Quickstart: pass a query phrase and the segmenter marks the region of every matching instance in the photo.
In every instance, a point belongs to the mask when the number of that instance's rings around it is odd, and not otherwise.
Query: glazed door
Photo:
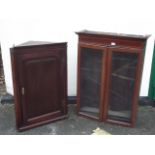
[[[104,63],[105,59],[105,54],[104,49],[98,49],[90,47],[79,47],[79,56],[78,75],[78,113],[87,117],[90,117],[96,119],[101,119],[102,111],[102,94],[104,86],[103,78],[105,67]]]
[[[30,53],[23,54],[18,56],[19,75],[20,85],[19,87],[21,103],[22,123],[20,126],[24,126],[23,127],[44,122],[48,122],[48,121],[56,119],[60,117],[66,113],[65,100],[64,92],[65,86],[63,83],[63,81],[66,75],[64,58],[62,53],[66,53],[62,50],[62,51],[55,50],[49,51],[48,50],[40,53],[38,53],[34,51]]]
[[[108,68],[109,70],[107,80],[108,85],[107,90],[107,105],[106,120],[110,121],[111,122],[116,122],[122,124],[131,126],[135,121],[136,111],[136,107],[138,100],[137,96],[138,96],[139,87],[140,83],[141,69],[142,63],[141,65],[142,59],[142,52],[143,51],[134,49],[126,48],[109,48],[108,51],[108,55],[109,59],[108,64]]]

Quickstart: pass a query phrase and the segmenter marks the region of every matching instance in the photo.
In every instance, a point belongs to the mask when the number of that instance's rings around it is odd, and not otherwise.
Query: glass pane
[[[101,50],[86,48],[82,48],[81,51],[81,55],[80,74],[80,111],[87,114],[88,115],[90,115],[98,117],[99,111],[100,96],[101,80],[102,59],[102,52]]]
[[[126,122],[130,122],[131,113],[132,103],[134,89],[136,70],[138,58],[138,55],[134,53],[118,52],[113,52],[112,55],[112,65],[110,79],[109,97],[108,118],[110,119],[122,121]]]

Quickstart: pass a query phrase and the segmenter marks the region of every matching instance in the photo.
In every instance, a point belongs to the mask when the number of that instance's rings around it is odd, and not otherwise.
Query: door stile
[[[77,69],[77,115],[80,111],[80,79],[81,73],[80,75],[80,70],[81,58],[80,60],[81,56],[81,48],[79,44],[78,45],[78,56]]]
[[[135,125],[138,107],[139,91],[141,81],[142,67],[141,67],[143,64],[143,55],[141,50],[141,54],[139,51],[138,58],[138,62],[137,66],[136,75],[135,81],[140,81],[135,83],[134,92],[132,103],[131,118],[131,126],[134,127]]]
[[[102,59],[102,64],[101,79],[101,87],[100,94],[101,92],[100,97],[100,106],[99,117],[100,121],[103,121],[103,115],[105,107],[104,105],[106,93],[105,89],[106,91],[106,80],[107,66],[107,58],[106,60],[107,56],[108,52],[107,53],[107,49],[106,47],[102,49],[103,54]]]
[[[106,52],[107,54],[106,65],[106,69],[105,82],[106,80],[105,88],[106,92],[104,94],[104,99],[105,97],[104,101],[104,105],[103,103],[104,109],[103,114],[102,118],[103,116],[103,121],[106,121],[107,120],[108,106],[108,99],[109,95],[108,94],[110,86],[110,80],[111,66],[112,62],[111,64],[112,60],[112,53],[108,47]]]

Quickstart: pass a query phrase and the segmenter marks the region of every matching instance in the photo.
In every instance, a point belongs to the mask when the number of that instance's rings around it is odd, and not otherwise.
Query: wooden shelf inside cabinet
[[[10,49],[11,51],[12,70],[13,76],[13,80],[15,100],[16,124],[19,131],[27,130],[28,129],[41,125],[55,121],[66,118],[67,116],[67,43],[54,43],[38,41],[30,41],[14,47]]]
[[[83,116],[102,121],[107,122],[133,127],[135,125],[139,90],[143,63],[144,53],[146,41],[149,35],[132,35],[126,34],[110,33],[90,31],[85,30],[77,33],[79,37],[78,50],[78,72],[77,95],[77,106],[78,114]]]

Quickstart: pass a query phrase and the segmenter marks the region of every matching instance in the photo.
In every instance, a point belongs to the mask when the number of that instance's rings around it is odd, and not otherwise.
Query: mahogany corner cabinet
[[[105,33],[101,32],[89,31],[85,30],[77,33],[79,37],[78,50],[78,68],[77,101],[77,111],[79,115],[101,121],[108,122],[131,127],[134,127],[136,120],[136,116],[141,78],[143,62],[146,41],[149,36],[137,35],[132,35],[113,33]]]
[[[63,119],[67,117],[67,43],[55,43],[35,41],[30,41],[23,44],[14,47],[10,49],[11,53],[11,57],[13,78],[14,91],[15,101],[16,125],[18,130],[21,131],[58,120]]]

